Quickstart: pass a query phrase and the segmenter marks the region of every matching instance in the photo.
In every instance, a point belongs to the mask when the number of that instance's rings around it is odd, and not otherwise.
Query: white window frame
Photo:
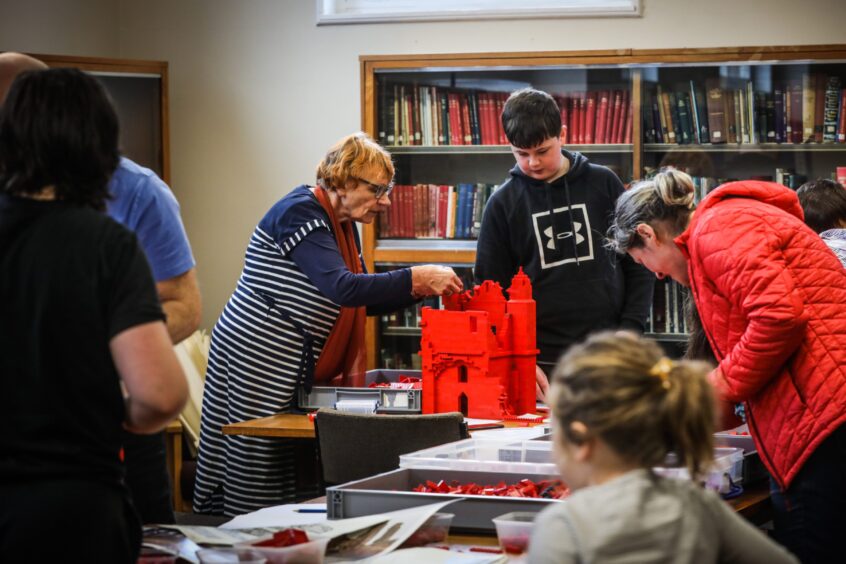
[[[424,0],[316,0],[317,14],[317,25],[326,25],[368,23],[394,23],[428,21],[444,21],[482,19],[506,19],[604,17],[641,17],[641,0]]]

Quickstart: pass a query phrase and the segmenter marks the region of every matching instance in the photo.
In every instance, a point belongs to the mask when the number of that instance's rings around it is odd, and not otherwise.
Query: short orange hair
[[[384,172],[390,182],[394,175],[394,167],[389,153],[382,147],[363,132],[358,132],[343,138],[331,147],[325,156],[318,165],[316,172],[317,183],[326,189],[332,190],[343,185],[352,177],[360,177],[366,172],[375,170]]]

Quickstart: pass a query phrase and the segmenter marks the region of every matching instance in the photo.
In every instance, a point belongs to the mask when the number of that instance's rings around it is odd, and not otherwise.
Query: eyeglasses
[[[394,188],[394,182],[385,185],[375,184],[371,182],[361,178],[357,177],[352,177],[355,181],[361,182],[367,185],[374,194],[377,200],[381,198],[386,195],[389,197]]]

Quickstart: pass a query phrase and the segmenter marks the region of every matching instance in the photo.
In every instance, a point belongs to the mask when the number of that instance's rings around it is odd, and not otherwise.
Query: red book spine
[[[580,92],[578,100],[579,131],[578,142],[580,144],[584,144],[586,136],[587,124],[586,118],[587,114],[586,105],[586,96],[584,92]]]
[[[630,100],[626,108],[626,116],[624,128],[623,143],[628,144],[632,144],[633,130],[633,106]]]
[[[437,236],[441,238],[446,238],[446,224],[448,195],[448,185],[439,185],[438,188],[437,228]]]
[[[570,127],[569,120],[569,101],[567,97],[562,96],[558,101],[561,116],[562,128],[562,143],[566,146],[569,142],[569,131]]]
[[[599,92],[596,128],[595,143],[600,144],[604,144],[608,142],[605,133],[607,123],[609,100],[609,92],[606,90]]]
[[[457,93],[448,93],[449,111],[449,120],[450,142],[451,145],[459,145],[463,144],[463,135],[460,129],[461,121],[459,118],[459,105]]]
[[[586,125],[586,129],[584,137],[586,145],[595,143],[596,117],[596,91],[587,92],[586,99],[586,116],[585,121]]]
[[[505,103],[507,99],[507,94],[501,92],[497,100],[496,113],[497,128],[499,133],[500,145],[508,145],[509,143],[502,124],[502,115]]]
[[[472,134],[470,120],[469,102],[467,95],[462,93],[459,98],[461,106],[462,132],[463,132],[463,144],[468,145],[472,145]]]
[[[613,143],[614,120],[615,120],[620,108],[622,92],[617,90],[618,91],[613,91],[613,97],[609,96],[609,105],[608,118],[606,124],[606,143]]]
[[[415,238],[414,211],[414,185],[407,185],[405,193],[404,211],[405,229],[405,236],[409,238]]]
[[[488,106],[487,97],[487,93],[483,92],[477,92],[478,111],[479,119],[479,127],[481,142],[482,145],[488,145],[490,132],[489,131]]]
[[[611,135],[612,143],[616,144],[620,143],[621,122],[623,121],[623,100],[625,96],[625,91],[620,91],[618,96],[615,95],[615,99],[613,121]]]
[[[840,105],[838,117],[838,125],[837,129],[836,140],[838,143],[842,143],[846,142],[846,89],[842,89],[840,96]]]
[[[572,144],[578,144],[579,130],[580,122],[578,108],[578,94],[574,93],[570,98],[570,124],[571,126],[569,134],[570,142]]]
[[[499,141],[496,113],[495,93],[486,93],[486,103],[485,118],[488,125],[488,132],[486,144],[491,145],[496,145]]]
[[[414,205],[413,209],[414,215],[414,237],[418,238],[423,236],[423,232],[422,225],[424,216],[423,203],[423,190],[424,185],[420,184],[416,184],[414,187]]]

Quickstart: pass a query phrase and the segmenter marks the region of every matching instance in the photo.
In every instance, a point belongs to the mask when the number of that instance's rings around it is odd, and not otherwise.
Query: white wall
[[[245,245],[255,224],[273,202],[297,184],[313,181],[313,167],[334,140],[360,127],[359,54],[513,51],[846,43],[846,2],[839,0],[712,0],[708,1],[644,0],[642,18],[418,23],[315,27],[315,0],[0,0],[0,50],[168,60],[170,64],[170,94],[172,178],[198,262],[204,301],[203,327],[212,327],[238,277]]]

